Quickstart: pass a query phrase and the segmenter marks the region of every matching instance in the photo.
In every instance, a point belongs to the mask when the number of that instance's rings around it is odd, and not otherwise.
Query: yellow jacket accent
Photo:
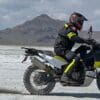
[[[75,36],[77,35],[73,32],[69,32],[67,35],[68,38],[70,39]]]
[[[68,28],[68,24],[64,24],[64,27],[67,28]]]

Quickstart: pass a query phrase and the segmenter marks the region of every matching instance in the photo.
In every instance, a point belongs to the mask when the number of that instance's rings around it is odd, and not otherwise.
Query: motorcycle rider
[[[75,13],[72,13],[69,19],[69,23],[65,23],[62,29],[58,32],[58,36],[55,42],[54,47],[54,51],[56,55],[62,57],[66,60],[70,62],[69,63],[66,67],[62,75],[61,80],[61,81],[66,82],[69,78],[71,75],[70,75],[73,68],[73,66],[75,66],[78,62],[80,59],[80,57],[78,56],[73,52],[71,50],[75,43],[84,43],[89,44],[89,41],[78,36],[78,31],[82,31],[81,30],[83,26],[84,21],[87,21],[87,18],[81,14],[77,12],[73,12]]]

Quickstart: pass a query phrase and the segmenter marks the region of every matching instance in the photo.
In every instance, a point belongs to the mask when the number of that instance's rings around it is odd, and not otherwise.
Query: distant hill
[[[50,46],[54,44],[55,39],[57,36],[59,30],[63,25],[65,22],[63,21],[54,19],[45,14],[41,14],[43,15],[38,16],[35,18],[29,21],[26,21],[25,23],[15,26],[17,27],[10,28],[4,29],[6,30],[1,30],[0,33],[0,44],[5,45],[26,45],[41,46],[39,45],[44,46]],[[94,35],[94,39],[95,38],[99,40],[100,36],[100,34],[99,34],[100,32],[96,32],[97,34]],[[87,38],[86,32],[85,31],[81,33],[82,37],[86,37]]]
[[[58,30],[61,28],[64,23],[64,21],[56,20],[52,18],[51,18],[47,15],[45,14],[41,14],[43,15],[38,16],[35,18],[22,24],[12,28],[8,28],[4,30],[1,30],[0,33],[0,44],[11,45],[39,45],[37,46],[41,45],[45,45],[43,46],[49,45],[53,45],[54,43],[54,41],[57,35]]]

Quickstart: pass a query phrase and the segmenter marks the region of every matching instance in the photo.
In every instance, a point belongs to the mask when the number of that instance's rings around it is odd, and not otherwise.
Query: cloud
[[[49,15],[51,16],[51,17],[55,19],[63,20],[68,21],[69,15],[67,15],[64,13],[54,13]]]
[[[35,17],[39,15],[44,13],[49,15],[54,18],[65,20],[68,20],[71,13],[75,11],[79,12],[85,15],[90,21],[94,22],[95,18],[99,22],[100,14],[100,0],[0,0],[0,29],[3,29],[8,27],[12,27],[16,25],[24,22],[28,20],[30,20]],[[98,26],[100,26],[100,22],[99,24],[98,22]],[[97,22],[97,21],[95,21],[95,25]],[[1,24],[4,23],[6,24]]]
[[[95,16],[99,16],[100,18],[100,9],[98,9],[94,11]]]
[[[40,0],[41,3],[44,3],[46,1],[44,0]]]

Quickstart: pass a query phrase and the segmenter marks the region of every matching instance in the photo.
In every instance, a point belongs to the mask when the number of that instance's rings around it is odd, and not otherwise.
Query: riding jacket
[[[74,30],[71,28],[72,26],[68,24],[64,24],[63,28],[58,32],[58,37],[56,39],[54,46],[54,50],[57,56],[58,55],[64,57],[65,57],[66,53],[66,51],[71,50],[75,43],[86,43],[85,39],[82,38],[78,36],[78,32]]]

